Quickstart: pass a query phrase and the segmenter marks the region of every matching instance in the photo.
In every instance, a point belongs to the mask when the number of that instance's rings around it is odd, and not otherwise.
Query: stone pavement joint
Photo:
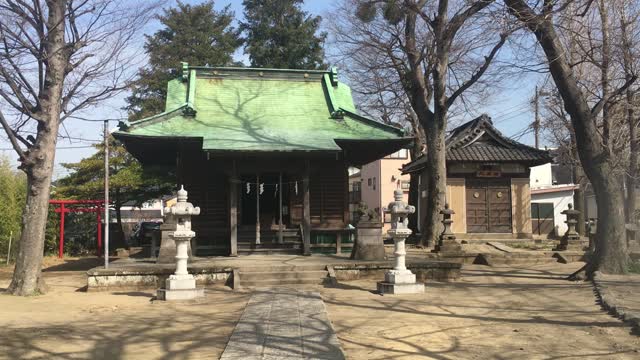
[[[335,359],[339,360],[345,358],[333,328],[327,316],[326,309],[319,293],[315,292],[284,288],[262,288],[255,290],[231,336],[229,341],[221,357],[222,360],[251,359]]]

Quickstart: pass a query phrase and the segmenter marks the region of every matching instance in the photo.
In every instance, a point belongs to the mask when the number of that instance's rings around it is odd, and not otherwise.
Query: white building
[[[567,230],[567,226],[565,223],[565,216],[560,213],[567,209],[569,204],[573,203],[574,190],[579,186],[572,184],[558,184],[552,170],[554,166],[550,163],[541,165],[531,168],[530,181],[531,194],[532,228],[534,237],[542,238],[553,237],[561,237]]]

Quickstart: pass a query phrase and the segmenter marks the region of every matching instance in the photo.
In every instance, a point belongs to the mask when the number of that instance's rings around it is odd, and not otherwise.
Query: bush
[[[5,155],[0,158],[0,251],[1,259],[5,261],[9,245],[9,238],[12,237],[11,246],[11,257],[14,258],[17,251],[17,243],[20,236],[21,222],[21,218],[26,196],[26,176],[21,172],[13,168],[9,160]]]

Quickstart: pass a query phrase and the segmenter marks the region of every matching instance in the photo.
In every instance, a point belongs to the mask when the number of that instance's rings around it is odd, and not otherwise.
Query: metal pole
[[[104,187],[104,217],[105,225],[104,229],[105,233],[104,240],[104,252],[105,268],[108,268],[109,262],[109,144],[108,121],[104,120],[104,144],[105,148],[104,163],[105,170]]]
[[[282,172],[280,172],[279,175],[279,183],[278,187],[279,199],[279,225],[278,242],[283,245],[283,222],[282,205],[283,207],[282,200],[282,190],[283,192],[282,183]]]
[[[7,254],[7,259],[6,263],[9,264],[10,259],[10,255],[12,239],[12,231],[10,231],[9,244]]]
[[[537,85],[535,88],[534,104],[535,112],[535,119],[533,124],[535,147],[537,150],[539,147],[539,131],[540,127],[539,108],[539,93]]]

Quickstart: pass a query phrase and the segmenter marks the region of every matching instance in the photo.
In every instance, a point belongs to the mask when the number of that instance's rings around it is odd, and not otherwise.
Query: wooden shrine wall
[[[229,210],[229,203],[228,196],[229,190],[228,177],[213,160],[207,160],[205,154],[201,153],[189,153],[182,157],[182,169],[181,174],[185,187],[189,194],[189,201],[201,209],[200,215],[192,218],[192,228],[196,233],[197,255],[227,255],[230,247]]]
[[[346,168],[344,162],[332,160],[311,161],[310,192],[310,200],[311,220],[312,228],[344,228],[346,219],[345,214],[348,208],[348,177]]]

